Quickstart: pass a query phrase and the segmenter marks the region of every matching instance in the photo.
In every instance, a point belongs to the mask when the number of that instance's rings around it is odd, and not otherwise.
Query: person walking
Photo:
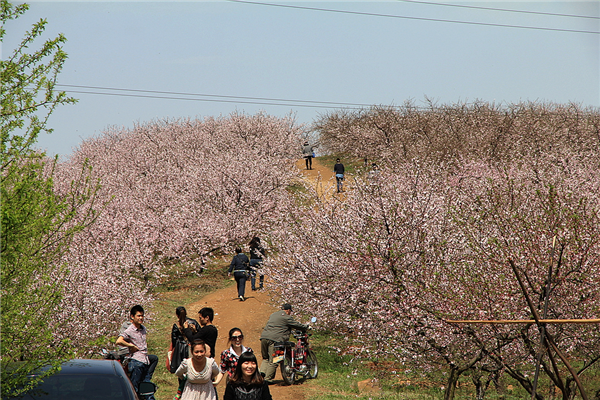
[[[250,267],[251,283],[251,287],[253,291],[257,290],[256,285],[256,279],[257,273],[259,276],[259,289],[263,289],[264,285],[264,274],[262,268],[263,258],[265,254],[265,250],[261,244],[259,237],[256,236],[252,238],[249,244],[250,254]]]
[[[257,366],[257,360],[255,355],[250,352],[245,352],[240,355],[234,374],[227,384],[224,395],[224,400],[273,400],[269,388],[268,383],[259,372]]]
[[[136,391],[139,392],[139,384],[142,382],[150,382],[155,368],[158,363],[158,357],[154,355],[149,355],[147,345],[147,330],[143,324],[144,320],[144,308],[140,305],[136,305],[131,308],[130,313],[131,324],[121,333],[117,339],[116,344],[125,347],[129,348],[129,356],[128,369],[130,373],[130,380]],[[154,395],[143,396],[147,400],[154,400]]]
[[[245,286],[248,275],[250,271],[250,265],[248,257],[243,253],[240,247],[235,248],[236,255],[233,258],[230,265],[228,272],[228,276],[231,276],[232,271],[237,284],[238,296],[241,301],[245,301]]]
[[[240,328],[232,328],[229,332],[229,338],[228,342],[230,345],[229,349],[225,350],[221,353],[221,362],[220,366],[221,370],[226,376],[227,379],[231,378],[235,371],[240,355],[246,352],[254,352],[250,347],[244,347],[243,342],[244,336]]]
[[[288,341],[291,333],[292,328],[300,330],[304,332],[308,329],[308,325],[302,324],[298,322],[291,316],[292,310],[292,306],[286,303],[282,305],[281,310],[274,312],[270,317],[265,327],[262,332],[260,340],[261,342],[261,352],[262,360],[260,368],[260,372],[265,374],[266,381],[272,383],[276,373],[277,365],[273,363],[274,343],[279,342]]]
[[[219,384],[223,375],[214,359],[206,356],[207,352],[205,343],[200,339],[195,339],[191,345],[191,350],[192,356],[184,360],[175,373],[180,378],[186,377],[184,387],[181,396],[181,400],[217,400],[217,394],[215,386]]]
[[[314,156],[314,147],[310,145],[308,141],[305,141],[305,142],[302,148],[302,152],[304,159],[305,157],[306,169],[308,170],[312,170],[312,159]]]
[[[343,184],[345,169],[339,158],[336,159],[336,163],[334,166],[334,173],[336,177],[337,185],[337,191],[338,193],[343,192]]]

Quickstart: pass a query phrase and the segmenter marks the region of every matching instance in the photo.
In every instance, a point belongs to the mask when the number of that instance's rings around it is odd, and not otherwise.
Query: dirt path
[[[240,328],[244,334],[244,345],[252,348],[260,362],[260,336],[268,318],[277,308],[270,303],[270,297],[267,291],[252,291],[248,281],[246,288],[247,301],[241,302],[237,296],[237,290],[235,285],[219,290],[208,295],[196,302],[186,305],[190,315],[195,317],[198,310],[204,307],[212,307],[215,312],[214,325],[218,328],[219,334],[216,346],[217,354],[219,354],[228,347],[227,341],[229,330],[234,327]],[[284,386],[280,373],[279,368],[275,378],[277,384],[269,386],[274,400],[305,400],[302,385]],[[219,399],[223,398],[225,387],[224,380],[217,388]]]
[[[336,182],[332,169],[324,166],[317,159],[313,159],[312,164],[312,169],[307,171],[304,159],[296,161],[296,166],[301,172],[309,186],[315,186],[319,196],[323,196],[326,193],[333,193],[330,189],[335,188]]]
[[[237,298],[237,290],[235,284],[227,288],[218,290],[194,302],[185,305],[190,316],[195,318],[202,307],[212,307],[215,312],[214,325],[218,328],[219,334],[216,346],[217,355],[228,347],[227,341],[229,330],[234,327],[241,328],[245,336],[244,345],[252,348],[257,355],[260,364],[260,335],[270,315],[278,309],[278,305],[272,304],[268,290],[263,291],[252,291],[248,281],[246,287],[246,301],[242,302]],[[278,368],[275,379],[276,384],[269,387],[274,400],[302,400],[306,399],[305,388],[309,383],[290,386],[285,386]],[[333,171],[322,166],[317,160],[313,160],[313,170],[306,170],[304,160],[299,160],[296,164],[306,178],[313,184],[320,184],[320,192],[322,195],[324,185],[334,185]],[[225,387],[224,380],[217,388],[219,399],[223,398]],[[268,288],[268,276],[264,285]],[[220,361],[219,355],[216,360]]]

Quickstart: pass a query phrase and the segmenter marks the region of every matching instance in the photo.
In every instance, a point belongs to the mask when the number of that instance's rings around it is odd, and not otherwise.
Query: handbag
[[[179,367],[182,361],[189,355],[188,344],[184,342],[178,340],[175,345],[172,349],[171,354],[169,361],[169,366],[168,370],[172,373],[175,373]]]
[[[167,352],[166,363],[166,367],[169,372],[170,372],[170,368],[173,351],[173,345],[171,341],[169,348],[169,349]]]

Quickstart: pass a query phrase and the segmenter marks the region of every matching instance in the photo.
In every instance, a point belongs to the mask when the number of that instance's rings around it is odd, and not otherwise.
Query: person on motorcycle
[[[274,343],[279,342],[288,341],[291,333],[291,329],[297,329],[305,332],[309,326],[298,322],[291,316],[292,310],[292,306],[287,303],[282,305],[281,310],[274,312],[270,317],[261,335],[261,350],[262,360],[260,368],[260,372],[265,374],[265,381],[272,384],[277,368],[277,364],[273,363]]]

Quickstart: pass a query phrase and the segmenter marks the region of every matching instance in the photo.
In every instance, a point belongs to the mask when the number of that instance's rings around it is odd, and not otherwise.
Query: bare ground
[[[227,339],[229,330],[234,327],[240,328],[244,334],[244,345],[251,347],[256,354],[260,364],[261,357],[260,352],[260,335],[270,315],[278,309],[280,305],[274,305],[268,291],[268,277],[266,277],[266,291],[252,291],[248,281],[246,287],[246,301],[241,302],[237,296],[237,290],[235,285],[214,292],[195,302],[186,305],[190,316],[195,317],[198,310],[204,307],[212,307],[215,311],[214,325],[218,328],[219,334],[216,346],[216,354],[219,354],[228,347]],[[270,390],[274,400],[306,400],[309,389],[313,385],[308,381],[291,386],[284,385],[279,368],[275,378],[276,384],[270,386]],[[306,170],[304,160],[302,159],[295,164],[310,183],[320,185],[319,192],[323,194],[323,187],[334,184],[333,172],[321,165],[318,161],[313,159],[313,170]],[[223,398],[225,387],[225,379],[217,388],[219,399]]]
[[[214,325],[218,328],[219,334],[216,346],[217,355],[228,347],[227,339],[229,330],[234,327],[240,328],[244,335],[244,345],[252,348],[260,362],[260,336],[268,318],[277,308],[270,304],[270,297],[267,291],[251,291],[250,283],[247,283],[246,294],[246,301],[241,302],[237,296],[237,289],[235,285],[212,293],[197,301],[186,306],[191,317],[203,307],[212,307],[215,311]],[[305,395],[303,385],[299,384],[291,386],[284,385],[278,368],[275,380],[276,384],[269,387],[274,400],[305,400]],[[225,387],[225,379],[217,388],[219,399],[223,398]]]

